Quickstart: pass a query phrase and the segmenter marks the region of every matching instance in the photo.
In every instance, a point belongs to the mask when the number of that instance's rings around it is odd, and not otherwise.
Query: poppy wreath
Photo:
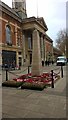
[[[21,86],[23,83],[23,82],[18,81],[18,82],[13,80],[9,80],[2,83],[3,88],[4,87],[16,87],[16,88]]]
[[[43,90],[45,86],[46,85],[42,83],[44,82],[26,82],[22,84],[21,89],[25,89],[38,90]]]

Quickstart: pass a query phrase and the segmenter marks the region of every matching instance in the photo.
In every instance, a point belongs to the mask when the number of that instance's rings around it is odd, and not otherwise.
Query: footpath
[[[56,81],[55,86],[54,88],[49,87],[44,89],[43,91],[29,90],[24,89],[22,90],[19,88],[13,88],[3,87],[2,90],[2,118],[47,118],[45,119],[50,118],[61,118],[63,120],[63,118],[66,118],[66,70],[64,67],[64,77],[59,79],[59,80]],[[49,71],[54,68],[55,68],[55,64],[54,66],[51,66],[43,68],[43,72]],[[14,71],[13,73],[15,72],[15,74],[20,75],[22,71],[20,69],[19,71]],[[5,77],[3,73],[3,77],[2,80]],[[23,70],[25,70],[24,68]],[[28,72],[27,70],[26,72]]]

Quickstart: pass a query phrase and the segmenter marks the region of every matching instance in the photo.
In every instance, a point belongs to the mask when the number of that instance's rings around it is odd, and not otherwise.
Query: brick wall
[[[14,25],[17,25],[17,36],[21,36],[21,31],[18,32],[18,28],[20,28],[21,24],[20,26],[20,22],[19,22],[10,16],[4,13],[2,15],[2,43],[6,43],[6,26],[8,23],[11,28],[11,36],[12,44],[15,45],[16,45],[16,33],[15,28],[16,26]],[[20,38],[21,40],[21,37]]]

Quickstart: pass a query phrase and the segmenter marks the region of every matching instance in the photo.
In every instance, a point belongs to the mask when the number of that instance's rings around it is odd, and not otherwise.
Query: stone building
[[[26,1],[24,0],[20,0],[18,3],[17,0],[14,0],[12,3],[12,8],[9,7],[9,6],[2,2],[0,2],[0,25],[2,29],[1,28],[0,35],[0,65],[3,65],[8,64],[9,67],[16,66],[27,66],[31,64],[32,64],[32,60],[33,44],[33,40],[35,39],[34,32],[36,30],[39,37],[39,41],[41,58],[41,62],[44,61],[44,63],[47,58],[48,60],[48,56],[50,57],[49,59],[52,59],[53,53],[53,42],[50,37],[46,34],[46,32],[48,29],[46,24],[43,18],[43,17],[38,18],[34,17],[30,17],[30,18],[27,17],[26,8]],[[36,39],[37,41],[37,38]]]

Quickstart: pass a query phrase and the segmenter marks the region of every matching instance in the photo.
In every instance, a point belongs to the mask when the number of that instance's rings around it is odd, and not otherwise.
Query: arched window
[[[6,27],[6,43],[10,45],[12,44],[11,37],[11,28],[8,24]]]

